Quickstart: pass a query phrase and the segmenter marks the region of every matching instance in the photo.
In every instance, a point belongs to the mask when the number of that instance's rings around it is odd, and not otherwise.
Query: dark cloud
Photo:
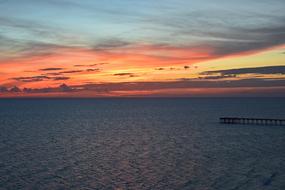
[[[252,78],[253,79],[228,80],[217,80],[219,81],[213,80],[214,81],[201,80],[200,82],[195,79],[180,79],[185,82],[186,82],[185,86],[193,87],[212,88],[217,88],[221,87],[226,88],[247,87],[274,87],[285,86],[285,79],[278,79],[274,80],[270,79]]]
[[[9,92],[16,93],[22,92],[22,90],[16,86],[12,87],[9,91]]]
[[[100,65],[105,65],[110,63],[107,62],[100,62],[102,63],[94,64],[93,65],[93,66]],[[91,64],[90,66],[92,66]]]
[[[101,63],[100,63],[85,65],[80,64],[78,65],[74,65],[74,67],[93,67],[101,65],[109,64],[110,63],[103,62]]]
[[[114,74],[114,76],[127,76],[132,74],[134,73],[118,73]]]
[[[1,87],[0,85],[0,93],[4,93],[9,91],[8,90],[6,87]]]
[[[11,78],[14,80],[22,82],[36,82],[45,80],[50,79],[50,77],[42,75],[38,76],[26,77],[21,77]]]
[[[63,70],[63,68],[43,68],[45,69],[40,69],[40,71],[54,71]]]
[[[70,92],[74,89],[73,88],[68,86],[69,85],[63,84],[59,86],[60,91],[65,92]]]
[[[210,76],[199,77],[199,79],[208,80],[212,80],[225,79],[234,78],[237,76],[233,74],[229,74],[231,75],[224,75]]]
[[[61,74],[66,74],[79,73],[84,71],[82,70],[69,70],[71,71],[66,71],[58,72]]]
[[[88,69],[85,71],[89,72],[100,71],[100,69]]]
[[[100,69],[88,69],[84,70],[73,70],[63,71],[59,72],[47,73],[44,75],[58,76],[66,74],[80,73],[86,71],[90,72],[93,71],[97,71]]]
[[[23,92],[28,93],[30,93],[34,90],[31,88],[23,88]]]
[[[285,73],[285,66],[269,66],[265,67],[249,68],[232,69],[226,70],[208,71],[202,73],[200,74],[207,75],[219,74],[224,75],[232,75],[249,74],[280,74],[284,75]]]
[[[77,90],[65,84],[62,84],[57,87],[51,88],[24,88],[22,91],[25,93],[35,93],[33,94],[40,93],[49,93],[66,92],[72,92]]]
[[[86,66],[92,67],[100,65],[98,64],[91,64],[89,65]]]
[[[69,80],[70,78],[71,77],[59,76],[55,77],[51,77],[44,75],[38,75],[40,76],[25,77],[21,77],[11,78],[14,80],[21,82],[37,82],[47,80],[53,80],[57,81],[62,80]]]
[[[74,89],[71,87],[65,84],[63,84],[57,87],[51,88],[34,88],[36,89],[30,88],[25,88],[22,90],[26,93],[35,93],[33,94],[40,93],[52,93],[65,92],[69,93],[74,92],[76,92],[76,89]]]
[[[168,68],[164,68],[160,67],[162,68],[155,68],[155,70],[161,71],[165,70],[169,70],[173,71],[182,70],[182,68],[176,68],[172,67]],[[190,66],[183,66],[183,69],[186,70],[190,69]]]
[[[52,79],[56,81],[63,80],[69,80],[71,78],[69,77],[55,77]]]
[[[246,88],[251,89],[252,92],[258,92],[259,89],[263,89],[265,93],[266,92],[270,92],[270,89],[275,88],[280,88],[285,89],[285,79],[274,80],[264,79],[253,79],[231,80],[226,81],[220,80],[213,81],[212,80],[190,79],[184,78],[179,80],[170,82],[133,82],[111,83],[101,83],[99,84],[93,83],[81,85],[70,86],[63,84],[57,87],[51,88],[44,88],[38,89],[24,88],[22,92],[29,93],[47,93],[66,92],[70,93],[75,92],[89,91],[93,91],[97,93],[101,93],[123,91],[130,91],[128,92],[137,91],[149,91],[150,93],[157,90],[180,89],[184,89],[199,88],[203,89],[212,88],[237,89],[237,96],[245,94],[238,94],[238,89]],[[17,87],[14,87],[9,90],[9,92],[21,92],[21,89]]]
[[[76,90],[76,89],[73,88],[65,84],[62,84],[57,87],[51,88],[25,88],[24,87],[23,92],[28,93],[49,93],[66,92],[72,92]]]
[[[86,65],[74,65],[74,67],[86,67]]]
[[[116,83],[94,84],[89,84],[77,86],[73,87],[76,88],[94,90],[106,89],[109,91],[139,91],[141,90],[146,91],[166,89],[173,89],[196,88],[227,88],[258,87],[285,87],[285,79],[276,80],[262,79],[250,79],[234,80],[226,81],[220,80],[216,81],[212,81],[197,79],[190,79],[184,78],[177,81],[167,82],[130,82]]]
[[[45,88],[35,89],[29,88],[25,88],[22,90],[26,93],[51,93],[58,92],[58,89],[54,88]]]
[[[118,73],[114,74],[114,76],[117,76],[124,77],[122,76],[133,77],[137,76],[133,73]]]
[[[151,94],[160,90],[180,89],[181,90],[185,89],[189,90],[197,88],[203,89],[207,89],[211,88],[216,89],[224,89],[226,93],[219,93],[219,96],[225,96],[229,95],[238,96],[246,96],[250,95],[259,96],[285,96],[285,80],[278,80],[256,79],[233,80],[231,81],[211,81],[196,79],[181,79],[181,80],[169,82],[134,82],[112,83],[106,83],[102,84],[90,83],[84,85],[70,86],[64,90],[59,87],[57,88],[53,88],[52,92],[72,92],[77,93],[82,92],[91,93],[89,92],[100,93],[106,93],[110,94],[118,92],[127,92],[131,93],[133,91],[147,91]],[[183,96],[190,96],[192,95],[187,93]],[[205,94],[209,96],[209,94]]]

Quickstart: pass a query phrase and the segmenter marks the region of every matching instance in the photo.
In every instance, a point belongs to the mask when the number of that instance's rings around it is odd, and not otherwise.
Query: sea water
[[[285,99],[278,98],[168,98],[126,99],[0,99],[0,190],[37,189],[55,190],[60,189],[100,189],[177,190],[248,190],[272,189],[277,190],[285,189],[285,126],[239,125],[228,125],[218,123],[220,117],[236,117],[285,118]]]

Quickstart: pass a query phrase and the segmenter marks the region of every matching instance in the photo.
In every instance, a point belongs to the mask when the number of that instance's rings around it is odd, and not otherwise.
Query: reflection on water
[[[217,123],[219,116],[241,116],[285,118],[285,99],[244,99],[143,99],[59,100],[0,100],[0,189],[120,189],[159,189],[163,190],[182,189],[285,189],[284,175],[285,167],[285,128],[281,126],[258,126],[222,125]]]

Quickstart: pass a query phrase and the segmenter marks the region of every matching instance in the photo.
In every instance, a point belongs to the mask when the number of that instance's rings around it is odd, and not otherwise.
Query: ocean
[[[123,98],[111,99],[0,99],[0,190],[17,190],[21,189],[34,190],[62,190],[66,189],[77,190],[123,190],[127,189],[148,190],[279,190],[285,189],[285,126],[235,125],[219,124],[219,117],[229,116],[236,117],[285,118],[285,98],[148,98],[144,99],[136,98]]]

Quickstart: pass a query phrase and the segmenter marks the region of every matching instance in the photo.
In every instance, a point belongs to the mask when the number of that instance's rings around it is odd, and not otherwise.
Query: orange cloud
[[[125,70],[135,69],[146,70],[159,66],[171,66],[185,64],[192,64],[201,61],[211,59],[214,57],[209,54],[209,50],[186,48],[177,48],[173,47],[148,45],[143,44],[141,45],[132,45],[125,47],[108,50],[94,50],[89,48],[75,47],[57,47],[53,49],[51,54],[31,54],[21,57],[10,59],[0,61],[2,74],[0,78],[0,85],[10,86],[15,85],[33,87],[53,86],[58,84],[58,82],[49,80],[43,77],[42,80],[31,81],[28,83],[24,81],[15,81],[14,78],[39,78],[39,76],[45,76],[50,73],[61,75],[61,77],[70,77],[69,84],[79,84],[83,82],[106,81],[112,82],[108,76],[117,72],[121,72]],[[86,70],[81,72],[75,72],[74,68],[76,65],[87,66]],[[101,73],[89,73],[93,71],[98,71],[103,68]],[[54,72],[57,70],[63,70],[60,72]],[[118,80],[114,76],[112,80]],[[104,65],[100,63],[109,63]],[[95,65],[92,67],[89,65]]]
[[[221,57],[214,54],[212,48],[200,47],[196,48],[188,47],[174,47],[162,45],[138,44],[130,44],[125,46],[108,49],[95,49],[80,47],[52,47],[52,49],[47,49],[47,53],[30,53],[20,57],[0,60],[1,69],[0,74],[0,86],[11,87],[16,86],[23,88],[31,88],[35,89],[50,88],[54,88],[64,83],[73,86],[77,86],[93,83],[104,84],[108,83],[135,82],[143,82],[172,81],[181,78],[189,78],[189,72],[191,69],[188,65],[216,59]],[[90,92],[82,91],[78,92],[69,93],[70,96],[87,96],[92,94],[95,96],[101,96],[103,92]],[[131,94],[136,95],[134,91],[127,91],[113,90],[112,94],[118,96]],[[65,96],[68,92],[52,92],[53,96]],[[139,90],[138,93],[143,94],[153,93],[156,90]],[[163,69],[156,69],[161,67],[166,68],[182,68],[180,69],[170,69],[166,71]],[[191,92],[197,92],[192,88]],[[243,55],[231,55],[234,56],[244,56]],[[159,93],[163,91],[156,89]],[[106,97],[110,92],[104,94]],[[39,97],[42,93],[37,93]],[[31,97],[36,94],[30,94]],[[203,89],[203,93],[207,92]]]

